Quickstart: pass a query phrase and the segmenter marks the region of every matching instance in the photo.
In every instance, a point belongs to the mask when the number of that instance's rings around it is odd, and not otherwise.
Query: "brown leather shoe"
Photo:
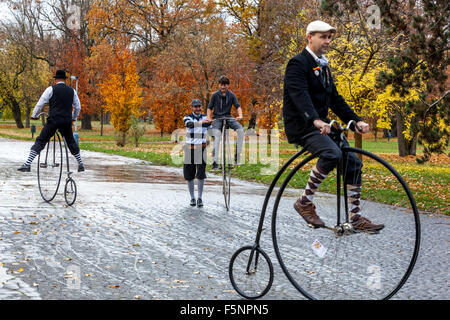
[[[306,205],[302,205],[299,198],[294,204],[294,208],[307,223],[312,225],[317,228],[325,226],[325,224],[316,213],[315,208],[316,208],[314,204],[312,203]]]
[[[375,224],[373,223],[368,219],[358,214],[355,214],[351,219],[351,221],[352,225],[355,230],[364,231],[378,231],[383,229],[384,228],[384,224]]]

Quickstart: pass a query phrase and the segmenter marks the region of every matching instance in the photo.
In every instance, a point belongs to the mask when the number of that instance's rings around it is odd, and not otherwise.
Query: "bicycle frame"
[[[72,172],[70,170],[69,164],[69,160],[67,144],[65,137],[61,134],[62,138],[63,138],[65,150],[66,158],[66,162],[67,172],[66,172],[68,176],[69,179]]]
[[[291,164],[293,162],[302,155],[307,152],[306,148],[302,148],[302,149],[292,156],[282,167],[277,173],[269,187],[268,191],[266,193],[264,201],[258,226],[256,238],[254,243],[252,251],[250,255],[247,270],[248,273],[254,253],[257,248],[260,248],[260,239],[262,234],[264,222],[265,217],[268,204],[271,196],[275,187],[279,180],[282,175]],[[337,220],[336,227],[341,225],[340,199],[341,191],[340,183],[342,174],[340,173],[343,167],[342,158],[337,169],[337,202]],[[345,223],[349,222],[348,204],[347,197],[346,183],[344,181],[344,194],[345,216]],[[345,148],[343,146],[343,137],[341,134],[339,144],[339,148],[345,152]],[[329,125],[333,125],[337,121],[333,120]],[[347,126],[349,128],[353,122],[351,120]],[[256,267],[258,260],[258,253],[257,255],[255,265]],[[342,127],[339,129],[343,129]]]

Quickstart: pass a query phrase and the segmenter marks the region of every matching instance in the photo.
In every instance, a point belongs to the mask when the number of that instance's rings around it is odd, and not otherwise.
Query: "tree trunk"
[[[18,103],[15,99],[14,97],[8,97],[7,102],[8,100],[8,105],[9,105],[12,112],[13,117],[16,123],[17,128],[21,128],[20,129],[24,128],[24,126],[21,119],[21,112],[20,107]]]
[[[100,135],[103,136],[103,132],[104,116],[104,111],[102,107],[101,109],[101,120],[100,118],[101,130]]]
[[[92,116],[88,114],[84,114],[82,115],[81,124],[81,129],[88,130],[92,130],[91,118]]]
[[[416,149],[417,137],[415,137],[410,141],[405,138],[403,134],[403,132],[405,129],[404,118],[402,114],[398,112],[397,113],[396,115],[397,119],[397,128],[398,138],[397,136],[398,146],[399,156],[403,157],[405,156],[412,155],[416,156]]]
[[[30,123],[31,111],[31,107],[32,106],[28,105],[26,107],[26,119],[25,126],[26,128],[30,128]]]

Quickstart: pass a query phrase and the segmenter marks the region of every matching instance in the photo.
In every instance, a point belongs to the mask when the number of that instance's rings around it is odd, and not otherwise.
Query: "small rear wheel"
[[[248,299],[255,299],[263,297],[270,289],[273,282],[274,273],[271,261],[267,254],[260,247],[244,246],[236,251],[231,258],[229,266],[229,275],[232,286],[240,295]]]
[[[70,177],[66,179],[66,181],[64,193],[65,199],[68,206],[72,206],[75,202],[77,194],[77,189],[75,181],[71,178]]]

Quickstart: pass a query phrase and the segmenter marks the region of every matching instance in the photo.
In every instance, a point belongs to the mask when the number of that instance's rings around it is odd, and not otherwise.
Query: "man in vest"
[[[72,88],[65,84],[66,74],[64,70],[58,70],[54,76],[55,84],[47,88],[41,96],[32,113],[31,119],[37,120],[39,114],[42,110],[45,104],[49,104],[49,115],[46,123],[31,149],[28,160],[17,170],[23,172],[30,172],[31,163],[34,159],[45,147],[48,142],[58,129],[64,138],[71,153],[77,159],[78,165],[78,173],[85,170],[80,154],[80,150],[73,136],[72,127],[72,121],[75,121],[79,114],[81,107],[77,92]]]

